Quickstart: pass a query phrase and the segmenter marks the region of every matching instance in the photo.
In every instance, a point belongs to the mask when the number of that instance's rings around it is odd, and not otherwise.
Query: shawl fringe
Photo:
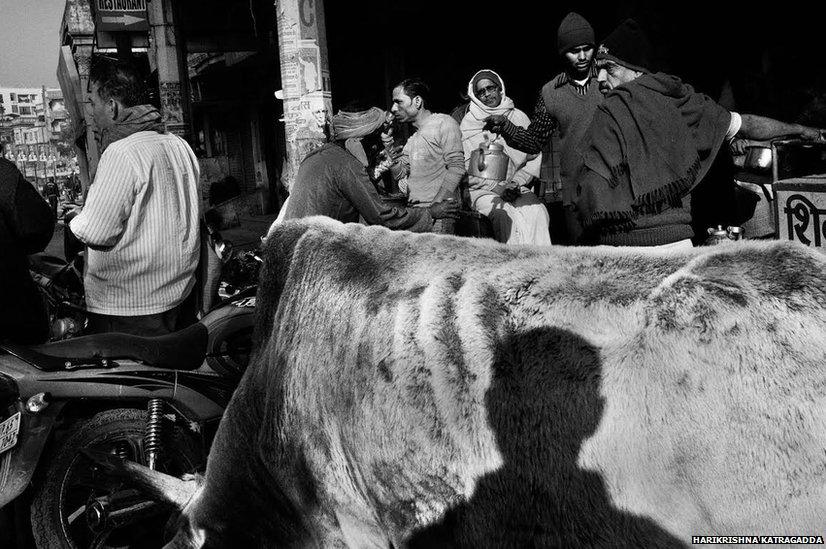
[[[663,186],[637,197],[630,210],[608,211],[596,212],[585,218],[584,223],[585,227],[599,226],[602,234],[611,234],[633,230],[636,226],[635,219],[643,215],[659,214],[666,205],[675,205],[693,186],[701,167],[700,160],[698,156],[690,167],[685,175]],[[615,188],[619,183],[621,177],[628,173],[628,164],[624,162],[611,168],[612,177],[608,183]]]

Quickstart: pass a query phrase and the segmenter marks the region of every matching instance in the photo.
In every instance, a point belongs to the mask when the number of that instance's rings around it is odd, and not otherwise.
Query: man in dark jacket
[[[21,343],[39,343],[48,339],[49,329],[48,318],[43,299],[29,273],[27,256],[43,250],[52,238],[55,222],[55,218],[46,202],[11,162],[0,157],[0,286],[2,293],[0,300],[0,340],[9,340]]]

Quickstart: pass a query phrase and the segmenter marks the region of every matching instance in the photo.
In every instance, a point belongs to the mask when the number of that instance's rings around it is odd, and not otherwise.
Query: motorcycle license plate
[[[12,448],[16,445],[20,426],[21,413],[17,412],[0,424],[0,454]]]

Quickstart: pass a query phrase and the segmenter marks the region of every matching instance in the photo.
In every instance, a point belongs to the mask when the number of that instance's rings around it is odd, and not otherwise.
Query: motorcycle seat
[[[200,323],[196,323],[191,326],[167,335],[152,337],[145,337],[119,333],[95,334],[41,345],[29,346],[7,343],[0,344],[0,348],[44,371],[69,370],[84,366],[110,367],[117,360],[135,360],[159,368],[182,370],[193,370],[199,367],[205,359],[208,337],[207,327]]]

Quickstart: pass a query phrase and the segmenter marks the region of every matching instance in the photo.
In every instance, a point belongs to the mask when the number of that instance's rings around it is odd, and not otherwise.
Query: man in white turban
[[[481,144],[493,142],[504,146],[504,152],[509,160],[506,176],[502,180],[486,179],[468,174],[468,180],[472,207],[491,220],[495,237],[498,241],[511,244],[550,245],[549,216],[545,206],[528,187],[539,174],[542,155],[529,155],[511,147],[497,134],[484,130],[486,119],[492,115],[501,115],[517,126],[526,127],[531,121],[524,112],[515,108],[512,100],[506,96],[504,83],[498,74],[490,70],[481,70],[472,77],[468,85],[469,108],[460,125],[466,164],[469,168],[471,155]]]
[[[453,202],[436,202],[425,208],[408,208],[390,205],[382,201],[367,172],[368,159],[361,140],[380,130],[385,120],[385,112],[375,107],[360,112],[347,112],[341,111],[332,118],[332,142],[325,144],[309,153],[300,164],[293,189],[279,221],[315,215],[324,215],[343,222],[357,222],[360,216],[367,224],[380,224],[392,229],[405,229],[418,232],[429,232],[435,219],[458,217],[458,206]]]

